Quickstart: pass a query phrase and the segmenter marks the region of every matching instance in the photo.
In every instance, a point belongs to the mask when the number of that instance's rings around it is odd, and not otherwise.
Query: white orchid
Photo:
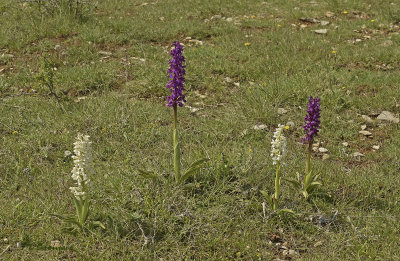
[[[273,136],[273,140],[271,142],[271,152],[270,156],[272,157],[273,163],[275,165],[282,160],[282,159],[286,154],[286,139],[283,134],[283,131],[285,127],[284,125],[279,124],[275,131]]]

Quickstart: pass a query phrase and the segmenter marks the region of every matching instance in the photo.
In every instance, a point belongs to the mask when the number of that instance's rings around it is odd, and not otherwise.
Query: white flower
[[[87,135],[78,134],[76,141],[74,144],[74,154],[76,154],[72,156],[74,162],[74,166],[71,172],[72,174],[72,179],[76,181],[77,187],[70,187],[71,191],[77,199],[81,198],[85,199],[85,193],[86,186],[89,182],[88,173],[89,175],[93,174],[92,161],[91,143],[89,140],[89,136]]]
[[[271,155],[273,162],[274,165],[281,161],[282,157],[285,156],[286,152],[286,139],[283,135],[283,130],[286,126],[279,124],[278,127],[274,133],[272,142],[271,143]]]

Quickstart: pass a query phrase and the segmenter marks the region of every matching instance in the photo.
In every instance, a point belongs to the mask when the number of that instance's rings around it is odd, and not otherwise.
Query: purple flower
[[[307,116],[303,119],[305,120],[305,124],[303,127],[306,135],[303,139],[302,137],[303,143],[309,142],[307,143],[311,143],[316,135],[318,134],[319,130],[318,130],[320,123],[320,98],[316,97],[315,99],[311,96],[310,96],[308,105]]]
[[[170,91],[171,95],[166,97],[168,103],[165,105],[172,107],[178,105],[182,107],[184,102],[186,102],[185,97],[182,92],[183,92],[184,88],[183,86],[185,82],[184,76],[185,74],[185,67],[182,63],[186,60],[182,54],[183,48],[179,41],[173,43],[174,49],[169,53],[173,58],[169,61],[170,67],[167,72],[169,73],[169,77],[170,79],[166,86]]]

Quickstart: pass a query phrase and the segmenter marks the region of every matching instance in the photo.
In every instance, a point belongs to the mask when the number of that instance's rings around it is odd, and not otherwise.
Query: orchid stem
[[[280,163],[281,162],[277,161],[276,175],[275,182],[275,194],[273,200],[273,210],[275,211],[277,209],[277,205],[279,197],[280,191],[280,178],[279,174],[280,170]]]
[[[304,191],[308,192],[307,191],[308,187],[310,184],[312,180],[311,171],[311,160],[312,148],[313,140],[312,140],[308,142],[307,154],[306,167],[305,171],[304,182],[303,187],[304,185]]]
[[[173,107],[174,111],[173,131],[173,136],[174,156],[174,165],[175,179],[176,183],[179,183],[180,179],[180,148],[178,140],[177,123],[177,106],[175,103]]]

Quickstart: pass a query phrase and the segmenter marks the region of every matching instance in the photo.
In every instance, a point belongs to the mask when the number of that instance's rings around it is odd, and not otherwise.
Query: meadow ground
[[[396,1],[372,0],[287,1],[177,0],[118,0],[90,1],[77,7],[77,12],[65,1],[23,1],[1,0],[0,5],[0,134],[0,259],[11,260],[344,260],[400,260],[400,242],[400,132],[398,123],[378,120],[377,116],[384,110],[398,117],[400,110],[400,3]],[[294,122],[288,133],[288,153],[282,171],[282,177],[294,177],[296,172],[304,173],[305,147],[301,142],[303,121],[309,95],[321,97],[321,131],[315,143],[329,151],[313,153],[313,171],[321,175],[323,195],[312,197],[307,203],[283,181],[281,206],[295,211],[296,215],[270,215],[270,211],[263,212],[261,190],[272,192],[275,171],[270,156],[270,143],[274,129],[280,123]],[[62,232],[63,223],[50,214],[75,214],[70,191],[72,160],[64,151],[72,151],[74,140],[78,132],[90,135],[93,142],[95,172],[90,189],[93,202],[89,219],[102,222],[106,228],[92,228],[84,233],[70,234]],[[165,106],[168,60],[171,43],[177,40],[183,42],[187,68],[186,83],[187,105],[179,109],[179,124],[183,166],[203,155],[210,158],[204,168],[183,186],[176,186],[168,179],[173,173],[172,140],[172,110]],[[52,83],[59,102],[50,93],[45,78],[40,79],[42,52],[50,63],[46,75],[54,73]],[[167,179],[148,180],[138,174],[137,169],[152,170]],[[359,133],[362,129],[371,133]]]

